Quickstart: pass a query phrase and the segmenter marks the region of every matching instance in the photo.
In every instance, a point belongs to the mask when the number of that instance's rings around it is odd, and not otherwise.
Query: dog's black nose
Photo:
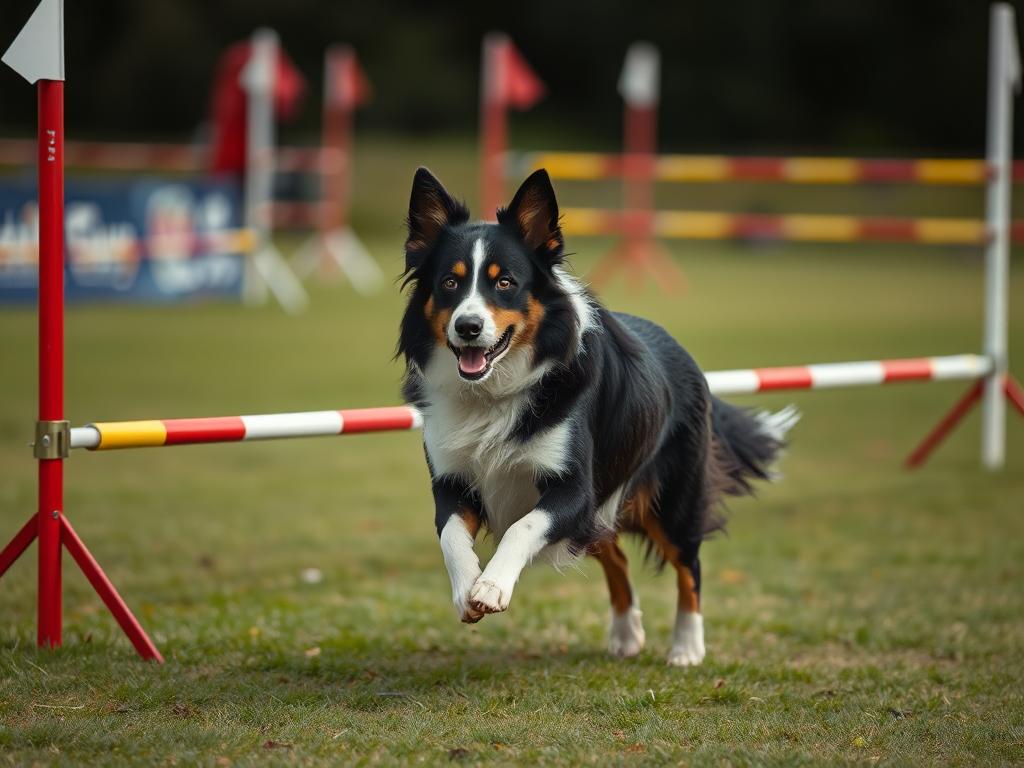
[[[456,320],[454,326],[456,332],[459,337],[467,341],[475,339],[479,336],[483,328],[483,321],[481,317],[474,315],[464,315]]]

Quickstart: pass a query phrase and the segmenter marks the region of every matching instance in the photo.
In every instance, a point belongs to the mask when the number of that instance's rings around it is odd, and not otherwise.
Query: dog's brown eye
[[[501,277],[496,284],[496,288],[499,290],[507,290],[511,288],[514,284],[510,277]]]
[[[443,280],[442,287],[446,290],[455,290],[457,287],[457,282],[454,278],[450,277]]]

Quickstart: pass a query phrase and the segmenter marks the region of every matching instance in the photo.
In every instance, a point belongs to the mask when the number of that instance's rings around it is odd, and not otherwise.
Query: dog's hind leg
[[[676,666],[687,666],[700,664],[705,656],[703,621],[700,611],[700,563],[698,555],[700,541],[691,542],[679,547],[670,540],[660,522],[654,515],[649,515],[642,522],[646,533],[659,549],[666,561],[672,565],[677,574],[678,600],[677,616],[674,629],[672,647],[668,656],[668,664]]]
[[[612,614],[609,636],[609,652],[613,655],[623,657],[636,656],[644,646],[645,635],[642,623],[642,616],[637,599],[629,579],[627,559],[614,537],[600,542],[592,549],[592,554],[600,563],[604,571],[610,594]]]

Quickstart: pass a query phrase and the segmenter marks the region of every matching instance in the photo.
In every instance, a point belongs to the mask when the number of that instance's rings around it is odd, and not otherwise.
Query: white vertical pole
[[[253,34],[249,61],[241,75],[243,87],[247,95],[246,146],[246,165],[244,199],[246,224],[255,234],[257,252],[264,247],[270,239],[275,161],[274,155],[275,133],[273,107],[278,39],[274,30],[263,28]],[[244,292],[246,303],[264,303],[267,295],[267,285],[255,258],[250,257],[246,261]]]
[[[984,351],[994,362],[993,371],[985,380],[983,403],[982,463],[989,471],[1002,468],[1005,456],[1005,406],[1004,383],[1008,368],[1008,290],[1010,247],[1010,208],[1012,181],[1012,132],[1014,91],[1020,82],[1020,67],[1013,7],[1006,3],[997,3],[991,7],[986,158],[989,170],[986,201],[986,217],[989,239],[985,255],[985,292]]]

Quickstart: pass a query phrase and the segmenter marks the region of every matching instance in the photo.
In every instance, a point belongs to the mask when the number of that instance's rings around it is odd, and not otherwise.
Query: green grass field
[[[745,401],[773,408],[795,400],[804,412],[779,483],[732,505],[730,533],[703,548],[708,658],[699,669],[668,668],[664,662],[673,619],[674,579],[641,566],[638,547],[629,547],[645,612],[649,648],[637,659],[619,662],[604,655],[607,597],[599,567],[588,561],[561,574],[542,566],[527,570],[508,612],[467,627],[456,620],[435,535],[428,480],[417,435],[401,434],[100,454],[76,453],[67,463],[66,513],[168,658],[163,667],[141,662],[69,559],[65,560],[65,645],[59,652],[39,652],[34,646],[34,549],[0,581],[0,764],[307,765],[427,763],[494,764],[1020,764],[1024,757],[1024,420],[1010,416],[1007,469],[993,476],[979,469],[977,413],[918,473],[903,472],[900,461],[966,387],[949,383],[783,395]],[[316,287],[312,310],[300,317],[230,305],[73,308],[67,316],[67,407],[71,421],[236,414],[396,403],[401,367],[391,360],[402,299],[395,288],[367,300],[340,284]],[[789,249],[682,244],[673,248],[691,283],[687,296],[667,299],[649,285],[634,293],[620,280],[602,297],[611,305],[666,324],[706,369],[968,352],[980,347],[982,275],[977,253],[845,247]],[[5,541],[34,509],[35,464],[27,447],[35,415],[35,318],[29,308],[0,311],[0,533]],[[379,144],[364,153],[359,178],[378,180],[361,195],[356,220],[389,274],[398,272],[408,180],[415,162],[429,160],[454,189],[475,190],[464,148],[401,149]],[[1012,358],[1024,362],[1024,271],[1013,277]],[[609,244],[570,242],[583,274]],[[887,210],[891,200],[866,196],[855,204]],[[939,206],[951,214],[978,204],[955,199]],[[322,582],[305,583],[306,568],[321,569]]]

